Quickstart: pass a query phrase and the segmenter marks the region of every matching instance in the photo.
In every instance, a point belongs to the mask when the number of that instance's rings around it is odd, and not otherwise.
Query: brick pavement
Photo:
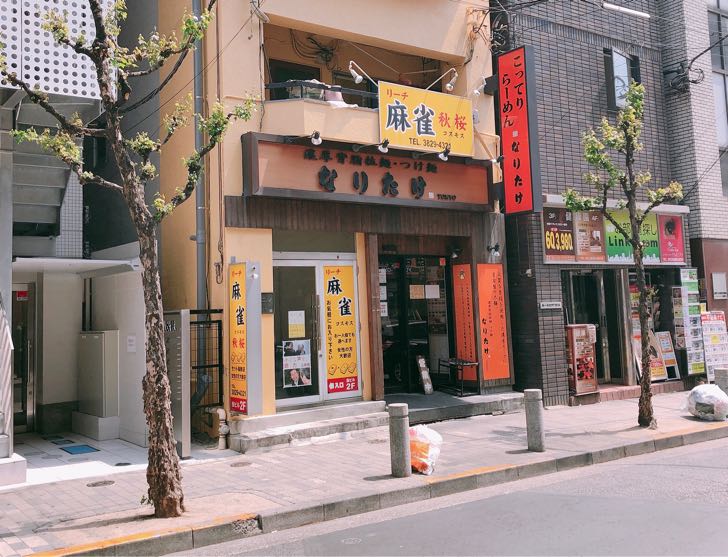
[[[88,485],[103,478],[63,481],[0,492],[0,556],[23,555],[172,526],[187,526],[217,517],[304,507],[322,501],[338,501],[374,494],[395,497],[398,490],[420,486],[437,486],[440,481],[467,475],[474,470],[493,470],[535,463],[544,463],[572,455],[577,463],[584,452],[615,448],[640,442],[651,442],[653,451],[658,440],[677,435],[670,443],[682,444],[682,436],[696,431],[724,428],[726,424],[712,424],[695,420],[682,410],[686,392],[655,396],[654,401],[659,430],[645,430],[636,426],[637,400],[622,400],[581,407],[552,407],[546,411],[547,451],[543,454],[526,452],[525,418],[522,413],[477,417],[438,423],[432,426],[445,438],[435,475],[396,479],[389,477],[389,452],[387,428],[376,428],[346,435],[346,439],[321,439],[304,444],[183,467],[183,482],[188,513],[180,519],[166,520],[149,519],[150,508],[139,503],[146,486],[144,471],[115,474],[108,477],[112,485],[97,487]]]

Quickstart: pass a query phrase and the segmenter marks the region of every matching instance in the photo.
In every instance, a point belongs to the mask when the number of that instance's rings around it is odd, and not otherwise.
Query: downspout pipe
[[[227,422],[226,412],[224,408],[218,407],[213,408],[209,408],[208,411],[210,413],[217,414],[219,421],[219,425],[218,450],[225,450],[227,447],[227,437],[230,432],[230,428]]]
[[[204,183],[204,178],[201,174],[195,187],[195,194],[196,212],[195,216],[196,268],[196,303],[197,309],[202,310],[206,309],[207,303],[207,288],[206,227],[206,215]],[[195,120],[195,149],[199,152],[203,147],[204,137],[199,125],[201,116],[203,112],[203,61],[202,40],[197,40],[193,55],[194,67],[194,85],[193,89]],[[202,12],[202,0],[192,0],[193,15],[199,19]]]
[[[196,269],[196,309],[201,310],[207,309],[207,274],[206,237],[206,202],[205,181],[203,173],[199,177],[195,187],[195,202],[196,206],[195,217]],[[204,140],[203,133],[200,127],[200,119],[203,113],[203,55],[202,40],[198,40],[195,44],[193,59],[194,83],[193,87],[195,122],[195,149],[198,153],[204,146]],[[197,388],[192,397],[191,406],[197,405],[206,393],[210,380],[205,367],[199,367],[197,371]],[[197,364],[207,364],[205,345],[205,336],[198,330],[197,341]],[[193,15],[199,20],[202,14],[202,0],[192,0]],[[198,314],[197,320],[205,319],[204,314]]]

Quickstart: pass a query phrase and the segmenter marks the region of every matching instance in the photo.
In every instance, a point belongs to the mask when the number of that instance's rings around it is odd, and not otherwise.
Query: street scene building
[[[266,2],[264,19],[244,5],[222,5],[206,48],[206,103],[237,104],[247,93],[261,98],[254,118],[231,128],[218,155],[208,160],[209,213],[206,296],[210,307],[223,308],[227,337],[224,344],[228,396],[225,402],[233,437],[248,417],[310,405],[382,400],[387,393],[421,392],[421,366],[426,366],[436,386],[478,393],[510,389],[513,383],[505,288],[503,219],[495,207],[493,162],[498,153],[492,94],[481,94],[484,78],[492,74],[490,50],[482,36],[469,33],[475,24],[488,34],[487,5],[434,2],[415,12],[403,5],[352,2],[333,13],[323,3],[293,7],[288,2]],[[195,303],[195,282],[191,274],[178,272],[194,261],[195,247],[186,231],[195,209],[190,204],[169,219],[162,230],[163,274],[166,307],[189,307]],[[192,134],[178,137],[161,159],[162,187],[174,188],[179,179],[178,154],[191,146]],[[180,93],[163,104],[184,97],[190,89],[187,75],[180,74]],[[171,3],[161,24],[174,24],[179,16]],[[238,72],[241,62],[259,68],[254,72]],[[245,33],[238,33],[241,21],[248,20]]]
[[[703,4],[632,2],[626,12],[585,3],[531,6],[518,11],[510,20],[510,46],[528,45],[533,49],[537,69],[540,166],[544,201],[544,213],[507,218],[510,298],[517,387],[543,387],[546,404],[583,403],[599,400],[598,390],[620,393],[616,385],[635,385],[639,376],[637,357],[639,330],[634,304],[637,293],[631,251],[615,228],[598,212],[573,213],[566,210],[562,195],[568,187],[590,196],[593,192],[582,177],[589,169],[582,155],[581,134],[607,117],[613,122],[617,110],[623,106],[628,82],[640,81],[646,88],[644,151],[638,155],[637,164],[651,173],[654,185],[665,185],[674,178],[684,184],[685,198],[681,204],[659,205],[643,225],[643,240],[647,246],[648,283],[655,289],[650,326],[657,335],[670,333],[679,351],[681,323],[674,310],[673,288],[682,285],[680,270],[693,265],[700,283],[700,299],[710,309],[723,310],[721,283],[726,258],[702,256],[721,245],[720,215],[726,208],[720,184],[719,154],[709,108],[714,106],[711,84],[695,75],[710,75],[709,58],[698,54],[710,46]],[[570,381],[568,359],[572,347],[564,329],[575,324],[593,324],[594,363],[578,381]],[[693,367],[686,354],[680,365],[682,377],[705,369]],[[681,377],[669,369],[652,377],[661,380]],[[615,200],[611,204],[623,220],[627,212],[619,212]],[[667,382],[658,388],[674,388]]]
[[[66,497],[78,489],[108,487],[114,501],[84,500],[85,510],[70,504],[65,521],[131,509],[126,484],[63,483],[129,471],[128,492],[149,469],[160,478],[182,463],[197,489],[189,507],[245,535],[305,524],[265,513],[318,500],[315,489],[348,497],[314,511],[327,519],[408,502],[452,493],[457,479],[474,489],[529,476],[728,436],[726,427],[683,426],[685,392],[707,382],[720,395],[728,362],[728,232],[723,222],[728,206],[728,0],[419,0],[212,1],[209,20],[199,0],[100,2],[108,26],[122,20],[115,64],[152,54],[165,59],[156,68],[135,72],[131,96],[116,108],[107,98],[127,91],[125,67],[115,69],[113,91],[99,91],[97,68],[83,51],[99,27],[86,0],[0,0],[0,261],[0,486],[60,483],[52,497]],[[573,210],[573,196],[595,196],[583,135],[605,122],[618,124],[636,83],[644,86],[644,119],[635,166],[650,173],[650,188],[682,183],[682,193],[663,204],[643,189],[638,196],[639,242],[631,244],[622,232],[632,226],[624,197],[626,176],[600,206]],[[110,187],[147,168],[137,199],[155,216],[146,244],[157,248],[164,313],[149,311],[157,281],[145,282],[144,238],[124,187]],[[409,424],[436,423],[425,444],[453,451],[427,483],[411,483],[410,436],[427,435]],[[632,400],[651,377],[651,393],[663,397],[667,429],[631,431]],[[27,137],[31,130],[57,138],[68,121],[85,132],[73,136],[83,162],[70,166]],[[43,531],[35,541],[0,543],[2,556],[70,547],[69,534]],[[645,266],[650,377],[644,371],[637,254],[642,246]],[[315,484],[290,490],[285,477],[299,456],[320,472]],[[158,432],[146,422],[159,414],[169,431],[167,469],[151,457]],[[150,149],[136,152],[124,175],[113,140],[128,146],[141,138]],[[382,461],[409,491],[394,495],[378,483]],[[154,49],[174,32],[188,42],[167,59]],[[221,496],[254,516],[216,517]],[[332,462],[339,457],[362,467],[341,472],[341,486],[333,486]],[[34,504],[33,532],[53,513],[36,509],[43,494],[26,492]],[[216,143],[200,158],[201,176],[194,179],[195,155],[213,135]],[[588,452],[576,453],[570,441],[586,432]],[[298,444],[278,460],[257,453]],[[15,517],[28,509],[20,496],[11,498]],[[494,413],[504,424],[466,419]],[[222,113],[224,134],[214,136],[214,117]],[[117,110],[123,119],[115,135],[109,117]],[[146,382],[156,368],[166,370],[152,387]],[[219,478],[241,487],[232,496]],[[158,512],[151,489],[141,496]],[[86,531],[74,543],[99,541]],[[548,453],[536,462],[519,453]],[[61,16],[69,30],[50,29]],[[580,430],[578,413],[593,420]],[[397,454],[406,473],[394,474]],[[543,408],[555,409],[545,427]],[[422,468],[432,473],[437,453]],[[118,540],[103,547],[127,548]]]

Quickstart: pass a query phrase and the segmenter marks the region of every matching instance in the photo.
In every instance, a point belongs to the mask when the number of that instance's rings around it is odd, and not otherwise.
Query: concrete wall
[[[147,446],[147,432],[142,395],[142,381],[145,371],[145,338],[143,293],[140,272],[129,272],[92,279],[92,326],[94,330],[119,330],[119,400],[120,438],[142,446]],[[129,350],[128,337],[134,337],[135,350]]]

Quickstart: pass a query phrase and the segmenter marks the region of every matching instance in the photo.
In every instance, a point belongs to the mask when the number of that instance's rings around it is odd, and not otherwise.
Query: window
[[[626,97],[630,81],[640,82],[639,61],[637,57],[627,55],[615,49],[605,49],[604,51],[607,82],[607,95],[608,105],[610,110],[618,110],[625,107],[626,102]]]
[[[728,197],[728,44],[723,42],[714,46],[711,50],[712,78],[714,94],[716,125],[716,136],[719,149],[723,195]],[[728,0],[713,0],[708,2],[709,8],[708,16],[709,30],[709,41],[712,45],[722,36],[728,33]]]
[[[314,79],[320,81],[320,68],[312,66],[308,66],[276,60],[270,60],[269,65],[270,83],[283,83],[290,80],[310,80]],[[270,91],[270,96],[271,100],[287,99],[291,97],[291,90],[282,88],[280,89],[274,89]]]
[[[720,164],[722,184],[722,190],[724,196],[728,196],[728,152],[724,149],[720,149]]]

